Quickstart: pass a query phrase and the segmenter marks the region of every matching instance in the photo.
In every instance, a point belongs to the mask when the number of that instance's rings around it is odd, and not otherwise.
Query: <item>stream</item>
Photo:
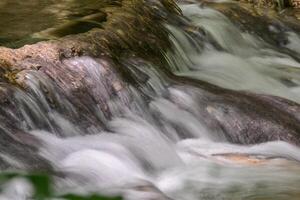
[[[8,91],[13,99],[12,105],[0,108],[0,120],[6,119],[15,127],[28,133],[28,138],[21,134],[14,136],[35,147],[34,152],[42,161],[25,158],[28,153],[17,146],[0,144],[0,168],[4,171],[25,171],[37,162],[48,162],[54,172],[64,175],[52,175],[54,193],[60,195],[72,193],[83,195],[98,193],[106,195],[120,195],[129,200],[263,200],[300,199],[300,148],[289,142],[282,140],[272,140],[256,144],[239,144],[232,141],[223,129],[211,122],[203,113],[213,114],[218,122],[226,122],[226,113],[232,111],[222,106],[222,98],[212,101],[217,95],[188,82],[175,82],[161,72],[155,64],[138,57],[119,60],[121,64],[131,74],[132,83],[122,79],[120,74],[116,73],[111,60],[83,55],[62,61],[64,68],[69,74],[58,74],[55,80],[47,76],[52,72],[28,70],[21,72],[26,90],[2,82],[0,89]],[[255,32],[239,25],[215,7],[195,1],[180,1],[178,4],[183,13],[182,24],[165,23],[171,47],[164,54],[167,70],[182,80],[192,80],[204,82],[234,91],[245,91],[263,95],[273,95],[300,103],[300,37],[297,32],[283,23],[267,24],[268,34],[280,35],[285,38],[284,42],[275,44],[261,37]],[[15,178],[1,185],[0,200],[28,200],[33,194],[33,187],[25,178]],[[39,31],[38,23],[32,32],[10,35],[20,41],[36,40],[37,34],[40,39],[44,29],[49,29],[42,24]],[[82,99],[69,91],[71,87],[83,87],[90,92]],[[0,121],[0,132],[11,136],[16,131],[6,127],[5,123]],[[1,41],[0,36],[0,43],[10,47],[15,45],[9,37]],[[69,75],[81,81],[74,83],[66,82]],[[52,24],[47,24],[55,27],[58,19],[50,16]],[[85,12],[92,15],[94,10],[88,7]],[[50,70],[59,70],[59,66],[52,66]],[[7,33],[13,31],[13,27],[7,27]],[[3,141],[10,141],[1,136]],[[59,11],[60,15],[68,15]]]

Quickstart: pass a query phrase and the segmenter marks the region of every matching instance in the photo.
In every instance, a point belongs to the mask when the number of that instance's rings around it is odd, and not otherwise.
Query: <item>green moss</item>
[[[16,80],[17,78],[17,76],[20,71],[18,70],[10,71],[6,70],[2,77],[8,81],[10,83],[16,85],[18,84]]]

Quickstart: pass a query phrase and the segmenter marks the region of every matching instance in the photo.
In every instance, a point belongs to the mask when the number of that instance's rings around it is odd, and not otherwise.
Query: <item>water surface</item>
[[[59,74],[55,81],[41,71],[24,71],[26,91],[16,87],[4,85],[2,87],[12,91],[15,109],[2,108],[4,115],[15,123],[15,126],[37,138],[37,154],[49,162],[55,171],[64,175],[53,175],[53,187],[56,194],[77,193],[82,194],[99,193],[123,195],[126,199],[135,200],[141,199],[206,200],[223,200],[299,199],[300,174],[300,148],[286,142],[276,141],[253,145],[242,145],[232,144],[227,140],[223,131],[207,127],[201,111],[213,112],[222,119],[222,110],[217,107],[202,107],[204,90],[188,84],[172,83],[162,75],[157,66],[137,57],[122,60],[123,67],[129,70],[137,84],[124,83],[117,73],[113,73],[113,63],[102,58],[97,59],[87,56],[81,56],[62,61],[68,74]],[[164,54],[171,71],[178,76],[202,80],[226,88],[280,96],[300,103],[299,43],[300,39],[298,33],[286,28],[284,32],[289,41],[277,47],[252,32],[243,30],[227,17],[215,9],[191,1],[180,5],[186,20],[186,27],[166,24],[171,42],[171,49]],[[11,18],[19,22],[0,30],[6,40],[15,40],[88,14],[98,12],[94,2],[63,1],[55,4],[50,1],[41,1],[26,3],[26,9],[21,8],[23,4],[8,0],[0,5],[11,13],[18,8],[23,11]],[[14,179],[3,185],[2,199],[29,199],[33,192],[30,183],[23,179]],[[13,153],[7,155],[5,147],[1,147],[0,159],[9,166],[19,169],[26,169],[30,165]],[[67,90],[74,85],[65,82],[68,76],[75,76],[86,89],[86,98],[78,99],[75,92]],[[6,134],[12,134],[10,130],[0,123],[0,127]],[[29,11],[37,9],[36,17],[29,16]],[[275,34],[278,30],[270,24],[270,28]],[[57,70],[56,65],[48,70]],[[34,26],[27,29],[21,26]]]

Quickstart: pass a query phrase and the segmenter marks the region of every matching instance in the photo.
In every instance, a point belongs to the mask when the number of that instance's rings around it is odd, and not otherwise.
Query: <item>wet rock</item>
[[[269,45],[283,53],[287,54],[293,58],[298,61],[300,60],[299,56],[290,49],[287,49],[286,46],[290,43],[289,32],[299,32],[300,30],[299,21],[296,15],[299,12],[295,9],[287,9],[284,11],[279,13],[275,11],[266,9],[256,8],[250,4],[240,3],[205,3],[206,6],[211,7],[219,11],[227,17],[241,30],[245,33],[249,33],[256,36]]]
[[[2,150],[8,154],[15,154],[17,158],[29,164],[35,162],[40,159],[31,146],[37,145],[26,137],[26,132],[35,129],[41,129],[50,131],[62,137],[61,130],[68,130],[69,125],[76,130],[67,134],[73,135],[107,129],[106,122],[112,117],[113,108],[109,107],[109,100],[118,100],[120,106],[125,108],[129,106],[132,100],[130,96],[130,86],[135,86],[138,91],[142,85],[141,81],[147,81],[147,75],[137,80],[133,77],[137,76],[125,66],[123,60],[139,60],[138,64],[151,63],[157,67],[157,71],[173,85],[183,86],[190,85],[198,95],[195,97],[202,112],[202,117],[209,128],[224,132],[227,139],[232,143],[247,144],[254,144],[268,141],[281,140],[300,145],[300,119],[299,115],[300,105],[277,97],[227,90],[202,81],[176,76],[170,72],[163,54],[170,45],[167,31],[162,24],[170,18],[181,19],[180,11],[173,1],[140,1],[122,0],[122,6],[109,7],[102,10],[106,15],[106,21],[101,29],[95,29],[88,32],[76,35],[71,35],[55,40],[46,41],[31,45],[27,45],[18,49],[11,49],[0,46],[0,76],[5,84],[5,91],[1,96],[1,109],[4,111],[0,113],[3,146]],[[64,123],[58,124],[53,122],[55,118],[63,119],[64,117],[70,119],[71,123]],[[21,134],[20,141],[15,139]],[[29,144],[23,144],[23,140]]]
[[[123,55],[135,52],[151,59],[160,53],[156,50],[167,48],[167,34],[161,23],[166,20],[168,15],[177,15],[179,11],[177,6],[171,1],[136,1],[126,0],[121,3],[114,0],[115,5],[108,8],[104,7],[101,12],[105,15],[91,15],[81,18],[87,21],[105,17],[106,21],[102,28],[98,28],[82,34],[68,36],[55,40],[41,42],[31,45],[26,45],[18,49],[12,49],[4,47],[0,47],[1,107],[0,119],[1,119],[0,129],[2,161],[5,160],[3,168],[44,169],[49,166],[39,155],[36,149],[39,144],[28,134],[31,130],[40,129],[50,131],[54,134],[61,135],[62,129],[69,130],[68,125],[75,129],[68,134],[90,133],[105,129],[105,123],[111,116],[107,101],[116,98],[123,99],[125,107],[128,100],[124,90],[126,86],[121,75],[126,77],[126,72],[119,69],[118,60]],[[65,27],[59,27],[46,33],[50,35],[55,35]],[[62,119],[69,118],[72,125]],[[7,154],[14,158],[7,158]],[[92,69],[87,68],[92,65]],[[97,86],[93,84],[97,81]],[[53,120],[57,118],[62,120]]]
[[[289,0],[288,3],[289,5],[295,8],[300,8],[300,1],[296,0]]]

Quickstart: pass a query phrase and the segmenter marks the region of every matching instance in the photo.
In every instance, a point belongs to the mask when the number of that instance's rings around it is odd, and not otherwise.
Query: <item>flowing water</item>
[[[89,92],[89,97],[85,100],[76,99],[76,95],[64,91],[60,85],[68,84],[63,81],[63,75],[57,78],[56,82],[40,71],[25,71],[23,75],[26,79],[26,91],[2,84],[1,88],[12,92],[14,103],[14,113],[7,108],[1,108],[2,115],[11,121],[14,125],[36,137],[38,155],[50,162],[55,171],[63,173],[63,176],[53,176],[53,186],[56,194],[76,193],[81,194],[100,193],[110,195],[121,195],[128,199],[221,200],[256,199],[300,199],[300,193],[300,148],[282,141],[276,141],[253,145],[238,145],[229,143],[221,130],[208,128],[201,114],[203,107],[201,100],[202,89],[186,84],[173,84],[158,71],[156,66],[141,59],[124,59],[123,64],[132,74],[138,84],[126,84],[121,81],[119,76],[108,68],[109,61],[83,56],[64,61],[64,67],[70,72],[70,76],[78,77]],[[216,10],[193,2],[179,4],[183,13],[193,30],[188,30],[169,24],[165,25],[170,34],[172,48],[164,54],[172,72],[178,76],[202,80],[233,90],[245,90],[284,97],[300,103],[300,63],[297,58],[300,54],[299,35],[288,28],[285,33],[289,41],[279,47],[268,43],[254,34],[242,31],[227,17]],[[29,199],[33,192],[30,184],[24,179],[16,178],[2,186],[2,192],[0,199]],[[20,156],[6,153],[5,148],[0,147],[1,151],[2,168],[8,166],[18,169],[26,169],[32,163],[24,162]],[[10,130],[0,123],[0,131],[11,134]],[[197,28],[205,31],[209,39],[204,39]],[[269,26],[276,33],[276,27]],[[110,112],[103,113],[103,108]]]

